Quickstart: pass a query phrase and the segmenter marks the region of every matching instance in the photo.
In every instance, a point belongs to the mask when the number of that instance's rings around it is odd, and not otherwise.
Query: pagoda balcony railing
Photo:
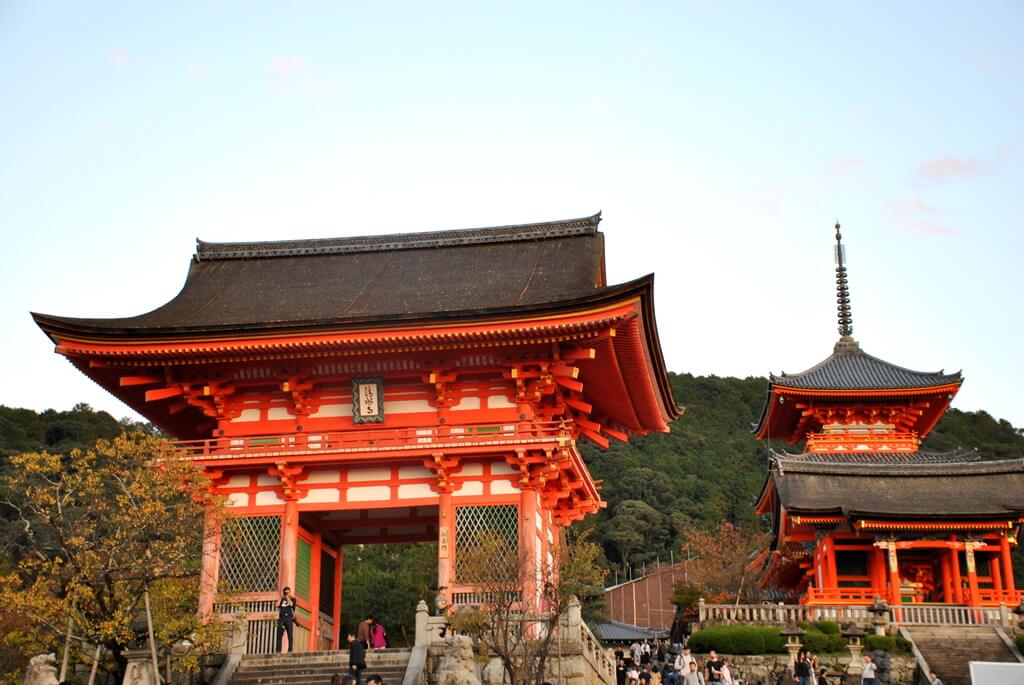
[[[821,605],[836,604],[869,605],[873,602],[878,591],[869,587],[861,588],[828,588],[820,590],[812,586],[807,589],[804,599],[804,604],[817,604]]]
[[[872,618],[867,605],[818,605],[773,603],[755,604],[710,604],[700,600],[698,607],[700,624],[726,624],[745,623],[775,625],[783,625],[800,622],[813,622],[828,620],[844,623],[852,622],[869,624]]]
[[[175,446],[189,459],[204,461],[302,456],[323,454],[399,453],[403,452],[420,453],[464,448],[483,449],[492,448],[499,449],[511,446],[552,445],[566,446],[572,443],[571,425],[561,421],[502,423],[421,427],[363,428],[340,431],[305,432],[273,435],[229,436],[174,442]]]
[[[858,606],[841,604],[835,605],[781,604],[709,604],[701,600],[698,605],[700,625],[723,624],[741,624],[784,625],[800,622],[810,623],[827,620],[843,623],[853,622],[868,627],[873,625],[876,619],[867,605]],[[998,625],[1009,628],[1015,620],[1012,604],[1001,603],[997,606],[972,606],[943,604],[903,604],[890,606],[888,619],[899,625]]]

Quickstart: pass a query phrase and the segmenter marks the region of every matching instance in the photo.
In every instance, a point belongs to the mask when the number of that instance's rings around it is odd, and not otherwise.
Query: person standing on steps
[[[363,644],[364,648],[371,648],[371,626],[375,623],[375,619],[371,614],[357,625],[356,636]]]
[[[944,685],[943,682],[936,673],[935,671],[929,671],[929,677],[928,681],[929,685]]]
[[[282,589],[281,598],[277,606],[278,614],[276,641],[276,650],[279,654],[282,650],[282,638],[286,632],[288,639],[288,652],[294,652],[294,614],[295,600],[291,595],[289,586]]]
[[[370,643],[370,648],[374,650],[383,649],[387,647],[386,631],[381,623],[377,622],[375,618],[371,617],[372,623],[369,627]]]
[[[358,639],[354,633],[350,632],[347,637],[350,643],[349,656],[349,673],[354,679],[355,685],[360,685],[361,681],[360,679],[362,671],[366,668],[366,660],[365,662],[366,648],[362,641]]]

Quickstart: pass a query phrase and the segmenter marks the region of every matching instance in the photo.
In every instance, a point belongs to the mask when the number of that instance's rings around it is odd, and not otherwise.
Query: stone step
[[[928,663],[930,668],[935,671],[946,685],[970,685],[969,661],[978,661],[1016,662],[1016,660],[996,633],[993,628],[980,626],[942,627],[908,627],[907,632]]]
[[[328,683],[332,676],[348,673],[348,650],[342,651],[275,654],[245,655],[231,680],[231,685],[315,685]],[[363,679],[372,674],[379,674],[388,685],[398,685],[403,680],[410,656],[411,650],[395,648],[384,650],[376,650],[366,655],[367,667],[363,672]]]
[[[235,674],[231,681],[232,685],[303,685],[307,683],[328,683],[333,675],[343,675],[346,671],[334,670],[313,671],[306,673],[282,673],[278,672],[252,673],[244,675]],[[391,685],[400,683],[404,677],[405,670],[377,671],[365,670],[362,675],[363,681],[368,675],[375,674],[380,675],[385,682]]]

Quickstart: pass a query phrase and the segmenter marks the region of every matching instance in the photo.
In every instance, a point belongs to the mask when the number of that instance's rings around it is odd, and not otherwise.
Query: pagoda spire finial
[[[843,245],[838,219],[835,225],[835,234],[836,240],[835,255],[836,267],[838,330],[841,336],[839,343],[856,346],[852,336],[853,329],[845,255],[845,249]]]

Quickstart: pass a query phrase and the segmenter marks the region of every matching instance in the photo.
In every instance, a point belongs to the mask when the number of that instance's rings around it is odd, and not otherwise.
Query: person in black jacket
[[[360,685],[361,681],[361,673],[366,667],[365,657],[366,649],[362,641],[357,639],[354,632],[350,632],[347,636],[350,644],[349,657],[349,674],[355,678],[355,684]]]
[[[276,646],[276,650],[279,654],[281,651],[283,635],[286,633],[288,637],[288,651],[292,653],[294,645],[293,631],[295,615],[294,615],[295,599],[291,596],[289,587],[282,588],[281,598],[277,606],[279,614],[277,623]]]

